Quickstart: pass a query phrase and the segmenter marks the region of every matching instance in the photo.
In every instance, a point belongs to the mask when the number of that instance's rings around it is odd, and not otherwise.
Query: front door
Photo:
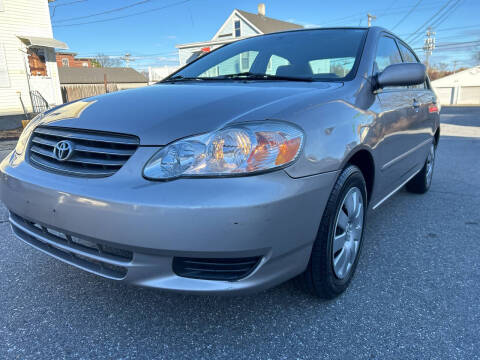
[[[409,156],[412,146],[411,130],[418,119],[420,109],[415,102],[413,91],[407,87],[389,87],[377,91],[377,96],[380,107],[377,120],[377,133],[379,137],[377,148],[378,160],[380,169],[379,173],[381,186],[378,190],[381,197],[385,196],[401,184],[411,174],[413,165]],[[388,66],[402,61],[399,49],[394,38],[387,36],[382,36],[379,41],[374,65],[376,72],[381,72]]]

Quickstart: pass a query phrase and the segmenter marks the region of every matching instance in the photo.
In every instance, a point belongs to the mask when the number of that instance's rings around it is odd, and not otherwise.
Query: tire
[[[429,190],[432,181],[435,162],[435,156],[436,148],[434,143],[431,143],[428,155],[424,165],[421,171],[406,184],[406,188],[409,192],[421,194],[425,193]]]
[[[337,180],[331,193],[322,218],[307,268],[303,274],[299,275],[296,279],[297,284],[303,289],[318,297],[329,299],[336,297],[345,291],[351,281],[357,265],[362,246],[366,215],[367,201],[365,181],[360,169],[350,164],[341,174]],[[352,205],[353,197],[357,197],[357,208]],[[347,262],[342,273],[341,269],[342,259]],[[338,250],[343,241],[342,249]]]

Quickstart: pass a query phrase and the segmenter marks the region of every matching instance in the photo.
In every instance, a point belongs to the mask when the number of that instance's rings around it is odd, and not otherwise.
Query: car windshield
[[[231,80],[235,79],[313,81],[342,81],[351,79],[355,74],[355,70],[362,50],[366,29],[319,29],[317,30],[307,30],[279,33],[245,39],[225,46],[200,58],[165,80],[166,81],[195,80]]]

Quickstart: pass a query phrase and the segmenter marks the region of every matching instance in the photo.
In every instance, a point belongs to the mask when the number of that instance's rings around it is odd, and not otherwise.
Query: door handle
[[[420,104],[415,98],[413,101],[413,108],[414,108],[416,112],[418,112],[420,105]]]

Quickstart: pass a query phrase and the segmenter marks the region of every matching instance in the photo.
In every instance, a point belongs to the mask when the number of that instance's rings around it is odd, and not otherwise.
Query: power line
[[[403,6],[397,7],[392,9],[392,6],[399,0],[395,0],[386,8],[371,10],[373,12],[384,17],[394,15],[403,14],[406,12],[404,10],[411,9],[411,6]],[[330,24],[334,24],[351,20],[356,22],[358,20],[364,18],[364,12],[361,12],[353,14],[347,16],[334,19],[330,20],[326,22],[321,22],[322,26]],[[438,7],[434,4],[437,4],[442,1],[434,1],[436,2],[426,4],[417,10],[426,10]],[[391,10],[401,10],[403,11],[389,11]]]
[[[458,0],[448,9],[429,25],[429,29],[434,27],[439,26],[444,22],[452,15],[455,10],[457,10],[460,5],[462,0]],[[421,33],[420,35],[414,36],[410,42],[413,43],[419,40],[420,40]]]
[[[84,2],[89,0],[77,0],[66,3],[62,3],[58,4],[56,3],[60,0],[56,0],[55,3],[50,3],[49,6],[53,8],[74,4],[80,2]]]
[[[452,7],[435,21],[431,26],[434,27],[441,25],[448,17],[452,15],[454,11],[456,11],[461,4],[462,0],[457,0],[457,2],[452,5]]]
[[[474,40],[474,41],[456,42],[449,43],[445,43],[437,45],[435,46],[440,47],[446,47],[460,45],[468,45],[466,44],[473,45],[480,44],[480,40]]]
[[[401,6],[392,9],[390,5],[388,8],[376,9],[370,11],[380,15],[393,15],[402,14],[406,11],[399,11],[393,12],[389,10],[406,10],[411,8],[411,6]],[[360,17],[364,17],[364,12],[360,12],[354,14],[324,22],[323,21],[322,25],[333,24],[341,22],[345,20],[354,19],[355,21]],[[432,6],[436,7],[436,5],[441,1],[435,1],[437,2],[427,4],[420,8],[424,10],[432,8]]]
[[[437,32],[440,31],[447,31],[464,29],[480,27],[480,24],[476,24],[474,25],[460,26],[456,27],[444,28],[440,28],[436,30]],[[405,36],[412,35],[415,33],[413,32],[411,33],[407,33],[399,34],[399,36]]]
[[[444,11],[454,0],[448,0],[436,13],[421,25],[418,29],[414,31],[413,35],[410,36],[408,40],[410,41],[410,42],[419,37],[425,28],[429,26],[427,25],[432,21]]]
[[[444,43],[436,45],[435,46],[436,50],[447,50],[460,48],[469,47],[480,45],[480,40],[477,40],[473,41],[460,42]],[[423,48],[415,48],[415,50],[420,50]]]
[[[54,27],[67,27],[83,25],[97,23],[107,22],[130,17],[141,15],[152,12],[161,10],[190,2],[192,0],[182,0],[184,1],[180,1],[159,7],[135,13],[104,19],[85,22],[61,25],[51,25]]]
[[[82,2],[85,2],[89,0],[76,0],[74,1],[70,1],[72,2],[58,4],[52,3],[51,5],[52,13],[51,17],[53,18],[55,15],[56,9],[59,7],[71,5]]]
[[[143,0],[138,2],[128,5],[117,8],[112,9],[97,13],[87,15],[83,16],[67,18],[58,20],[53,23],[54,25],[58,23],[81,19],[88,18],[96,16],[108,14],[120,11],[140,5],[142,5],[151,1],[153,0]],[[80,0],[83,1],[85,0]]]
[[[419,0],[411,9],[411,10],[406,13],[398,23],[391,28],[392,31],[396,28],[404,21],[405,21],[408,16],[411,15],[420,4],[422,1],[423,0]]]

